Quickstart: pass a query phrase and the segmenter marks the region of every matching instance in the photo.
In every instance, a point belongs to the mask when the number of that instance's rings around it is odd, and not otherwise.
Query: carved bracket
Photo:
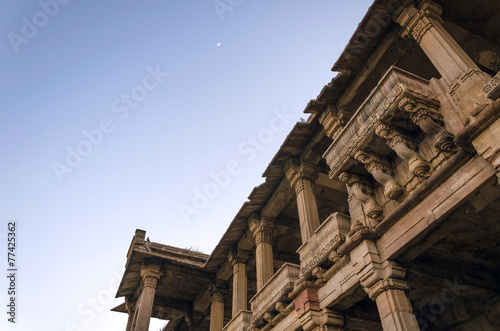
[[[378,204],[372,197],[373,191],[368,181],[365,179],[359,176],[345,172],[339,173],[339,179],[346,184],[348,191],[349,195],[355,197],[363,206],[365,212],[368,217],[372,219],[377,219],[381,216],[383,212],[382,208]],[[353,220],[351,226],[351,232],[354,227],[361,225],[358,220],[357,222]]]
[[[403,187],[397,183],[392,174],[393,168],[389,161],[373,153],[369,153],[362,150],[355,151],[354,157],[356,160],[364,164],[366,169],[372,174],[376,181],[384,186],[384,194],[390,199],[395,200],[401,197],[404,192]]]
[[[409,98],[403,98],[399,103],[399,108],[409,113],[410,115],[410,119],[417,125],[427,134],[431,136],[435,147],[440,151],[449,152],[453,150],[455,146],[452,135],[442,126],[442,117],[438,112],[433,103],[422,100],[413,100]]]
[[[417,145],[412,138],[405,135],[396,129],[383,123],[380,123],[375,130],[376,135],[386,140],[388,146],[402,159],[407,162],[410,170],[415,176],[421,177],[425,177],[430,169],[430,165],[417,153]]]

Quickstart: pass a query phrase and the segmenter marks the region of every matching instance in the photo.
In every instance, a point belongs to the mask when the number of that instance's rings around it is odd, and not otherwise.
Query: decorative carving
[[[383,212],[382,208],[378,204],[372,197],[373,191],[368,181],[365,179],[359,176],[345,172],[339,173],[339,179],[346,184],[348,190],[349,196],[355,197],[362,205],[364,209],[367,216],[372,219],[377,219],[381,216]],[[357,220],[352,220],[351,229],[351,233],[357,227],[364,226]]]
[[[400,109],[404,110],[410,114],[410,119],[424,131],[424,132],[432,137],[434,145],[438,150],[446,152],[452,151],[455,146],[453,142],[453,136],[445,130],[443,126],[439,123],[442,123],[442,117],[432,105],[425,103],[421,100],[413,100],[409,98],[402,98],[398,105]]]
[[[216,281],[210,285],[208,290],[211,296],[211,302],[214,303],[224,303],[224,294],[226,293],[227,289],[227,285],[225,282],[221,281]]]
[[[326,283],[325,282],[324,277],[324,273],[327,271],[323,268],[319,267],[315,267],[312,271],[312,276],[318,278],[318,281],[322,284]]]
[[[382,138],[386,139],[388,146],[395,151],[400,158],[407,162],[410,170],[415,176],[422,177],[426,176],[430,168],[429,164],[416,152],[417,146],[411,138],[403,134],[396,129],[389,126],[381,122],[375,129],[375,134]]]
[[[148,277],[144,279],[144,283],[143,287],[146,288],[150,287],[151,288],[156,289],[157,284],[157,280],[156,278]]]
[[[228,259],[231,264],[233,268],[238,268],[238,264],[247,264],[249,259],[250,252],[245,250],[237,249],[233,246],[229,251],[228,255]],[[235,273],[234,269],[233,270]]]
[[[442,7],[432,1],[428,1],[423,3],[420,10],[417,10],[414,6],[410,6],[404,9],[397,19],[396,21],[405,28],[405,35],[411,35],[416,42],[420,43],[425,35],[435,24],[433,21],[442,22],[441,16],[442,12]]]
[[[483,91],[487,96],[489,98],[495,100],[499,98],[500,98],[500,72],[499,72],[492,78],[490,82],[486,84],[483,90]]]
[[[338,113],[334,112],[336,110],[334,105],[328,105],[326,109],[321,115],[319,119],[320,123],[323,125],[326,135],[333,140],[334,140],[339,136],[345,125],[348,121],[347,117],[342,110]]]
[[[282,314],[286,314],[287,303],[285,302],[280,302],[282,301],[275,303],[275,310]]]
[[[297,165],[297,160],[293,159],[286,164],[285,169],[285,174],[291,185],[295,189],[296,195],[303,191],[306,185],[311,185],[314,181],[316,174],[315,170],[313,165],[307,162],[303,162],[299,165]],[[306,181],[311,182],[306,184]]]
[[[388,290],[397,290],[406,291],[410,289],[408,284],[404,281],[398,279],[392,278],[388,278],[384,279],[381,279],[370,288],[369,289],[365,289],[371,299],[374,300],[382,293]]]
[[[391,164],[386,160],[372,153],[369,153],[362,150],[358,150],[354,155],[354,158],[365,165],[365,168],[372,174],[376,181],[384,186],[384,194],[390,199],[395,200],[401,197],[404,192],[404,190],[397,182],[393,177],[391,173],[393,169]]]
[[[275,315],[274,313],[268,312],[266,313],[265,313],[263,318],[269,325],[273,325],[274,326],[274,324],[272,322],[273,318],[274,320]]]
[[[274,220],[264,217],[260,219],[253,217],[250,222],[249,226],[250,230],[253,234],[255,241],[256,246],[262,243],[266,243],[272,246],[273,230],[274,224]]]
[[[158,279],[160,279],[160,273],[161,267],[157,262],[156,260],[150,260],[143,264],[142,268],[141,269],[141,275],[143,278],[144,284],[143,282],[143,287],[145,288],[149,287],[154,289],[156,288]]]

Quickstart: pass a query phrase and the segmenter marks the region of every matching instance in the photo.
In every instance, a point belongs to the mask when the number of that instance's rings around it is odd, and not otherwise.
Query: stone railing
[[[300,256],[301,266],[300,275],[303,277],[308,275],[311,270],[322,263],[327,259],[329,254],[343,244],[350,229],[350,217],[340,213],[333,213],[318,227],[313,236],[305,243],[298,248],[297,252]]]
[[[375,130],[380,123],[390,124],[409,132],[414,131],[423,124],[418,121],[420,117],[415,116],[412,109],[403,106],[402,102],[407,99],[414,101],[417,112],[424,109],[419,106],[424,105],[428,108],[426,115],[439,122],[437,110],[439,103],[428,81],[396,67],[392,67],[383,78],[346,125],[343,130],[323,155],[331,169],[330,178],[336,177],[342,172],[349,162],[353,160],[357,151],[362,148],[369,147],[370,140],[375,136]],[[389,152],[386,146],[385,151]]]
[[[242,310],[223,328],[223,331],[245,331],[249,330],[251,323],[252,315],[252,311]]]
[[[264,315],[267,313],[271,313],[276,310],[275,307],[278,302],[289,302],[288,294],[293,290],[295,281],[299,279],[300,267],[297,265],[289,263],[285,263],[261,289],[250,301],[252,313],[253,313],[252,321],[252,325],[259,326],[264,323]]]

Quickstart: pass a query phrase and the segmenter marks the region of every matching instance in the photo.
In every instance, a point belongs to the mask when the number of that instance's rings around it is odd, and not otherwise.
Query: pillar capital
[[[372,300],[376,300],[378,296],[385,291],[392,290],[409,291],[410,289],[409,285],[404,281],[399,279],[393,278],[386,278],[380,280],[376,283],[370,288],[365,289],[369,296]]]
[[[442,13],[442,7],[435,2],[426,0],[417,9],[413,4],[403,9],[396,19],[396,22],[404,28],[402,35],[405,36],[410,36],[419,43],[420,43],[424,34],[433,26],[434,22],[442,23],[443,21],[441,17]]]
[[[237,264],[248,264],[249,256],[250,256],[250,252],[246,250],[237,249],[236,247],[231,247],[228,253],[228,259],[231,264],[233,267]]]
[[[304,189],[304,185],[303,180],[314,182],[316,177],[316,173],[314,165],[310,163],[305,161],[299,163],[299,161],[295,159],[290,159],[287,163],[284,168],[285,174],[291,185],[295,190],[297,195]]]
[[[224,301],[224,294],[226,294],[227,290],[227,283],[223,281],[218,280],[213,282],[209,286],[208,290],[211,296],[212,303],[214,302],[218,302],[223,303]]]
[[[156,261],[150,261],[145,263],[144,263],[141,268],[141,275],[143,279],[144,283],[143,288],[149,287],[155,289],[157,285],[157,281],[160,279],[161,275],[160,273],[161,267]]]
[[[266,217],[258,218],[257,214],[253,214],[250,218],[249,224],[249,228],[253,235],[255,240],[255,244],[258,246],[260,243],[264,242],[268,244],[272,245],[272,240],[274,225],[274,220]]]

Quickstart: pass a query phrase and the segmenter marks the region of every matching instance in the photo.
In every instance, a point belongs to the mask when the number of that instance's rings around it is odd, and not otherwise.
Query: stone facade
[[[500,330],[500,324],[500,68],[500,6],[497,0],[375,0],[332,70],[340,72],[304,110],[310,115],[306,122],[297,123],[264,173],[266,182],[254,189],[211,254],[206,255],[148,241],[144,231],[137,230],[128,253],[126,269],[116,297],[125,297],[125,302],[113,310],[129,314],[128,331],[148,331],[150,316],[170,320],[164,330],[212,331],[231,330],[321,331],[332,330]]]

